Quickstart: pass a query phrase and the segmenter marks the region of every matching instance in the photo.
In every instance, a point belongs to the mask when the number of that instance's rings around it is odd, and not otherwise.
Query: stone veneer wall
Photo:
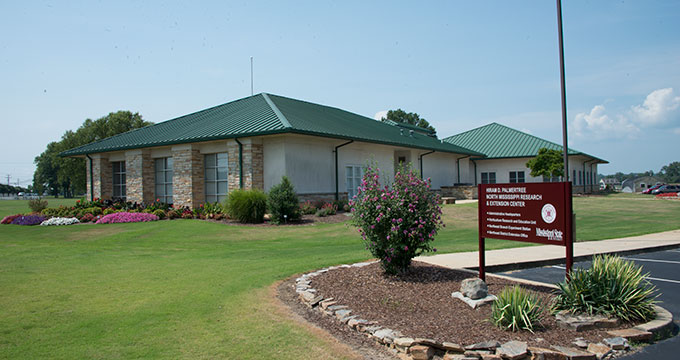
[[[188,206],[189,207],[196,207],[203,203],[205,198],[204,193],[204,173],[203,158],[198,149],[186,148],[172,149],[173,159],[173,202],[176,207]]]
[[[155,181],[154,166],[154,162],[148,151],[138,151],[136,152],[130,152],[126,154],[126,187],[127,201],[151,203],[155,200],[155,191],[154,187]]]
[[[305,203],[303,202],[309,201],[314,204],[331,203],[335,200],[335,193],[311,193],[309,194],[298,194],[298,199],[300,203]],[[347,192],[339,192],[339,199],[342,200],[347,201],[348,197]]]
[[[94,198],[106,199],[110,199],[112,196],[113,181],[112,174],[112,164],[105,158],[93,158],[92,163],[93,161],[94,189]],[[87,193],[87,200],[91,200],[92,193],[90,177],[90,163],[89,159],[86,159]]]
[[[263,154],[263,145],[244,142],[242,146],[243,178],[243,188],[247,190],[252,189],[264,190]],[[228,144],[228,189],[230,192],[240,188],[239,145],[234,142]]]
[[[468,185],[462,186],[441,186],[441,197],[452,197],[457,200],[472,199],[478,199],[478,190],[477,186]]]

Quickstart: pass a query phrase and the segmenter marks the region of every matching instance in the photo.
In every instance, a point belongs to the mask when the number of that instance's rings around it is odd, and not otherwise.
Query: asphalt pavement
[[[622,255],[623,258],[630,260],[643,267],[643,272],[649,273],[648,278],[657,288],[659,295],[658,299],[659,305],[672,313],[676,328],[674,333],[677,334],[680,316],[680,248],[659,251],[651,250],[641,253]],[[565,269],[564,264],[551,265],[497,273],[501,275],[553,284],[565,280]],[[623,359],[645,360],[650,359],[675,359],[680,358],[680,336],[674,336],[670,338],[645,347],[640,351],[625,357]],[[590,261],[581,261],[573,265],[578,268],[586,268],[590,266]]]

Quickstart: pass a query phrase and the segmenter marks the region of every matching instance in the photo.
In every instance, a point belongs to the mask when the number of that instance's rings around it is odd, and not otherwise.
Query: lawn
[[[58,227],[27,227],[0,225],[0,345],[0,358],[232,358],[255,359],[342,358],[347,355],[331,342],[287,317],[271,300],[270,286],[277,281],[298,273],[334,264],[360,261],[369,257],[354,229],[344,224],[272,227],[233,226],[196,220],[175,220],[149,223]],[[594,198],[576,198],[574,202],[577,215],[577,239],[607,238],[680,228],[680,202],[655,200],[648,197],[609,196]],[[476,204],[445,206],[445,227],[434,242],[440,252],[476,250]],[[25,201],[0,201],[0,215],[28,211]],[[519,246],[524,243],[490,240],[487,248]],[[50,207],[69,200],[50,200]]]

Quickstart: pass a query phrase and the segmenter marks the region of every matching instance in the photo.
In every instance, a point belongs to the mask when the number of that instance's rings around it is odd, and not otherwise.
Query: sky
[[[94,119],[122,109],[140,113],[146,121],[159,122],[251,95],[250,58],[254,60],[254,93],[266,92],[336,107],[373,118],[397,108],[418,113],[435,127],[441,138],[495,122],[562,144],[556,5],[554,1],[249,1],[114,1],[0,1],[0,183],[31,184],[35,157],[67,130],[76,130],[87,118]],[[680,1],[599,1],[571,0],[563,2],[563,15],[569,147],[610,161],[598,168],[600,173],[659,171],[665,165],[680,158]]]

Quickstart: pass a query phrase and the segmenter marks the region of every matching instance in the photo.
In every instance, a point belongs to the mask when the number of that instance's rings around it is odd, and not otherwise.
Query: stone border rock
[[[528,358],[534,359],[597,360],[612,356],[617,357],[626,353],[630,348],[629,341],[651,341],[655,335],[661,335],[672,328],[672,314],[659,306],[655,306],[657,314],[656,319],[629,329],[607,331],[613,338],[604,339],[603,343],[590,343],[580,338],[574,340],[574,347],[553,346],[549,349],[528,346],[523,341],[511,341],[501,344],[496,341],[488,341],[464,346],[449,342],[438,342],[432,339],[410,337],[398,331],[380,326],[377,322],[361,318],[353,313],[348,306],[338,303],[332,298],[325,298],[311,286],[313,278],[332,270],[368,266],[378,261],[370,261],[349,265],[345,264],[326,268],[305,274],[295,279],[294,289],[304,304],[336,319],[350,328],[371,338],[394,352],[402,359],[425,360],[431,359],[436,355],[446,360],[481,360],[509,359],[513,360]],[[488,274],[488,275],[533,285],[555,287],[548,284]]]

